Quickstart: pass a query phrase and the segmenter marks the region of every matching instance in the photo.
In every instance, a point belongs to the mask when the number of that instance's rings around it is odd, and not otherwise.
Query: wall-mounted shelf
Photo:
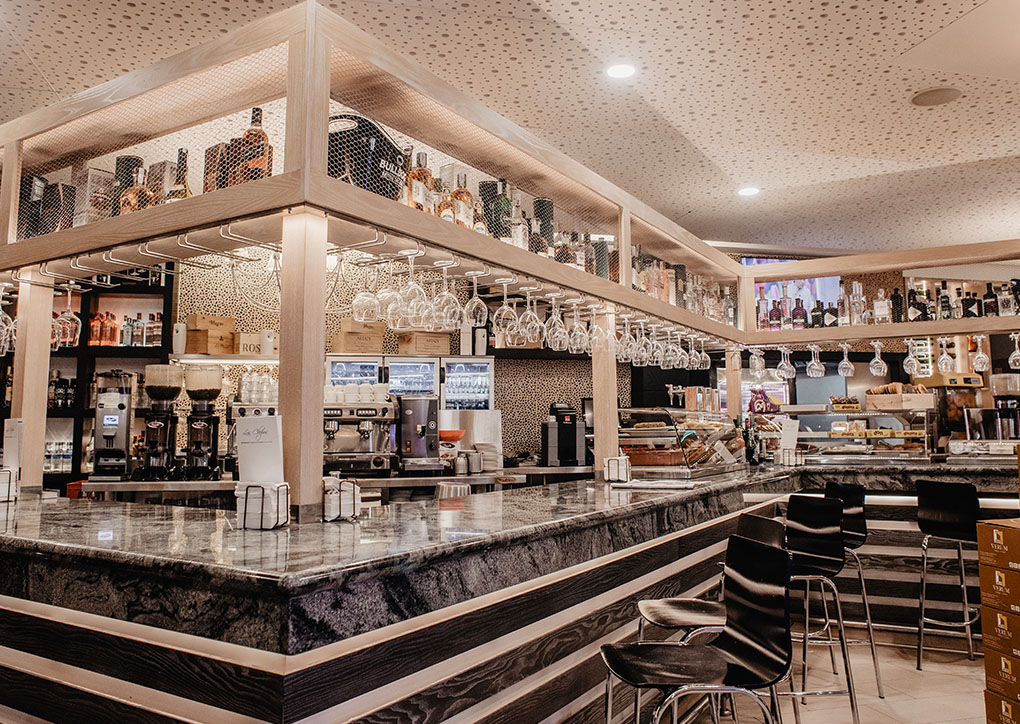
[[[1020,315],[1000,317],[987,317],[919,322],[908,322],[810,329],[748,332],[744,336],[745,342],[750,345],[770,346],[864,340],[894,338],[913,338],[1010,332],[1020,329]]]

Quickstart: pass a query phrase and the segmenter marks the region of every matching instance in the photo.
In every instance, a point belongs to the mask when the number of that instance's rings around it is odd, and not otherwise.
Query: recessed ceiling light
[[[937,87],[921,91],[911,97],[910,101],[913,105],[921,107],[931,107],[946,104],[956,100],[962,96],[962,91],[954,87]]]
[[[752,196],[756,195],[760,192],[759,188],[751,186],[741,188],[737,191],[738,195],[745,196]]]
[[[606,70],[607,75],[612,78],[627,78],[633,76],[637,70],[633,65],[627,64],[615,64],[608,67]]]

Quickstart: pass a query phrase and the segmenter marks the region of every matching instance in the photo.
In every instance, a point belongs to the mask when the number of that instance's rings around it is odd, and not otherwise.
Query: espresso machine
[[[178,365],[152,364],[145,367],[145,391],[151,401],[150,407],[145,416],[145,426],[143,432],[141,462],[131,475],[134,480],[144,481],[178,479],[181,475],[176,455],[178,419],[175,402],[184,386],[184,370]]]
[[[131,428],[133,419],[132,388],[133,376],[119,369],[97,374],[97,398],[94,432],[94,465],[89,480],[100,481],[120,481],[128,478],[130,471]]]
[[[323,412],[323,433],[324,473],[338,471],[345,474],[357,474],[369,476],[388,476],[394,467],[395,457],[393,446],[393,427],[396,420],[396,403],[390,402],[329,403]]]
[[[440,474],[445,466],[440,457],[438,433],[438,419],[439,397],[435,395],[403,395],[398,397],[399,415],[399,422],[396,428],[401,471],[410,474]]]
[[[218,365],[188,365],[185,369],[185,390],[192,403],[191,411],[187,417],[187,447],[185,453],[185,478],[192,480],[208,480],[217,479],[220,475],[218,455],[219,433],[219,418],[214,409],[214,402],[222,392],[222,368]]]
[[[1020,440],[1020,374],[1012,373],[994,374],[990,376],[990,384],[992,396],[994,401],[995,439],[1003,441],[1012,440]]]
[[[226,410],[227,437],[226,452],[222,460],[222,468],[236,477],[237,467],[237,456],[236,433],[235,425],[238,419],[250,417],[269,417],[279,415],[277,403],[248,403],[232,402],[227,405]]]
[[[575,409],[564,403],[551,403],[548,420],[542,424],[542,441],[541,462],[543,466],[564,467],[585,465],[586,459],[585,425]]]

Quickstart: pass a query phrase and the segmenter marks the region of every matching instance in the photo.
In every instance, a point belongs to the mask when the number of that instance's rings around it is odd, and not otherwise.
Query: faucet
[[[678,407],[676,398],[684,393],[684,387],[680,385],[665,384],[670,400],[671,407]]]

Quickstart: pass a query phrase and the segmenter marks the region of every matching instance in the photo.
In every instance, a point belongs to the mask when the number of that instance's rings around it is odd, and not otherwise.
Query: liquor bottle
[[[963,317],[962,296],[962,288],[956,288],[952,306],[952,315],[953,319],[959,319]]]
[[[157,204],[158,200],[154,192],[146,186],[146,171],[142,166],[135,170],[134,185],[124,190],[120,196],[119,207],[121,215],[135,211],[144,209]]]
[[[180,147],[178,154],[175,181],[164,197],[164,202],[168,203],[181,200],[192,196],[188,179],[188,153],[186,149]]]
[[[731,295],[731,291],[729,287],[727,287],[724,292],[723,305],[723,319],[726,324],[732,326],[736,326],[736,306]]]
[[[769,318],[769,304],[768,300],[764,298],[760,298],[757,302],[757,310],[758,330],[765,330],[770,329]]]
[[[1012,293],[1014,298],[1015,306],[1020,311],[1020,279],[1011,279],[1010,281],[1012,285]]]
[[[985,316],[985,312],[982,298],[978,297],[977,293],[975,291],[972,295],[975,301],[975,307],[978,318],[979,317]]]
[[[780,300],[780,309],[782,317],[782,329],[793,329],[792,313],[793,309],[793,301],[790,295],[790,291],[793,285],[791,282],[789,285],[783,287],[783,294]]]
[[[47,391],[47,407],[53,409],[55,404],[57,381],[60,377],[60,373],[59,370],[50,370]]]
[[[241,183],[266,178],[272,175],[272,148],[269,142],[268,136],[262,127],[262,109],[254,106],[251,113],[251,126],[245,131],[240,140],[235,167],[235,183]]]
[[[9,408],[12,404],[13,394],[13,370],[9,370],[5,378],[4,406]]]
[[[477,199],[474,204],[473,213],[472,228],[475,232],[488,235],[488,230],[485,216],[481,200]]]
[[[143,164],[143,159],[137,156],[127,155],[125,156],[116,156],[113,186],[111,192],[111,198],[113,215],[118,215],[120,207],[120,198],[124,191],[134,185],[136,172]]]
[[[453,199],[449,192],[443,187],[441,199],[436,208],[436,214],[442,219],[452,223],[456,223],[455,209]]]
[[[891,314],[893,323],[904,322],[904,299],[897,286],[890,298]]]
[[[779,300],[772,300],[772,307],[769,312],[769,329],[775,331],[782,329],[783,317]]]
[[[839,285],[839,293],[837,303],[838,326],[850,326],[850,303],[843,284]]]
[[[547,242],[545,238],[541,233],[541,222],[536,218],[529,219],[524,220],[530,222],[530,227],[528,245],[529,251],[544,256],[548,256],[549,250]]]
[[[124,321],[120,329],[119,340],[119,346],[132,346],[133,342],[133,336],[135,325],[128,315],[124,315]]]
[[[838,324],[838,309],[835,303],[830,302],[824,311],[823,323],[825,327],[836,327]]]
[[[419,152],[416,157],[416,163],[407,176],[407,199],[408,205],[426,213],[435,214],[432,193],[434,186],[434,177],[428,166],[428,158],[426,152]]]
[[[803,329],[807,326],[808,316],[807,311],[803,305],[802,299],[798,297],[795,302],[791,315],[793,329]]]
[[[961,301],[962,311],[963,318],[974,318],[979,316],[978,309],[979,305],[977,299],[968,291]]]
[[[451,196],[454,206],[454,210],[455,222],[459,225],[469,229],[473,228],[474,216],[474,200],[472,195],[467,189],[467,173],[461,173],[456,175],[456,181],[457,187],[451,192]]]
[[[986,285],[986,292],[983,299],[983,308],[984,316],[998,316],[999,312],[998,301],[998,297],[992,287],[992,283],[988,282]]]
[[[102,344],[103,315],[98,313],[90,319],[89,326],[89,337],[88,344],[92,346],[97,346]]]
[[[584,233],[583,236],[582,248],[578,254],[579,259],[585,272],[596,276],[598,272],[598,256],[594,245],[591,239],[590,233]],[[670,273],[676,274],[671,269],[667,276],[668,278]],[[675,282],[672,288],[675,289]]]
[[[145,324],[142,317],[142,313],[138,312],[135,319],[131,320],[132,331],[127,344],[135,346],[146,346],[145,328]]]
[[[876,293],[876,297],[873,302],[873,315],[875,324],[885,324],[891,321],[890,301],[885,296],[885,292],[884,288],[879,288]]]
[[[998,310],[1000,316],[1013,316],[1017,314],[1016,304],[1011,290],[1008,284],[1003,284],[998,293]]]
[[[510,238],[512,245],[522,249],[527,249],[528,245],[529,227],[521,206],[521,196],[519,192],[514,192],[513,205],[510,220]]]
[[[149,314],[149,319],[145,326],[146,346],[161,346],[161,341],[162,325],[158,314]]]
[[[918,303],[918,296],[917,292],[914,288],[910,287],[907,293],[907,300],[906,321],[910,322],[919,321],[922,315],[922,308]]]
[[[863,325],[865,322],[865,300],[860,282],[854,281],[852,283],[850,299],[850,324],[854,326]]]
[[[810,328],[820,328],[825,326],[824,320],[825,312],[823,302],[820,300],[816,300],[814,308],[810,312],[809,324]]]
[[[942,280],[938,295],[938,306],[937,315],[939,320],[947,320],[952,318],[952,300],[949,293],[946,280]]]
[[[499,179],[500,190],[492,204],[491,216],[492,220],[489,231],[496,238],[507,242],[511,242],[511,223],[514,205],[511,199],[511,191],[507,179]]]

